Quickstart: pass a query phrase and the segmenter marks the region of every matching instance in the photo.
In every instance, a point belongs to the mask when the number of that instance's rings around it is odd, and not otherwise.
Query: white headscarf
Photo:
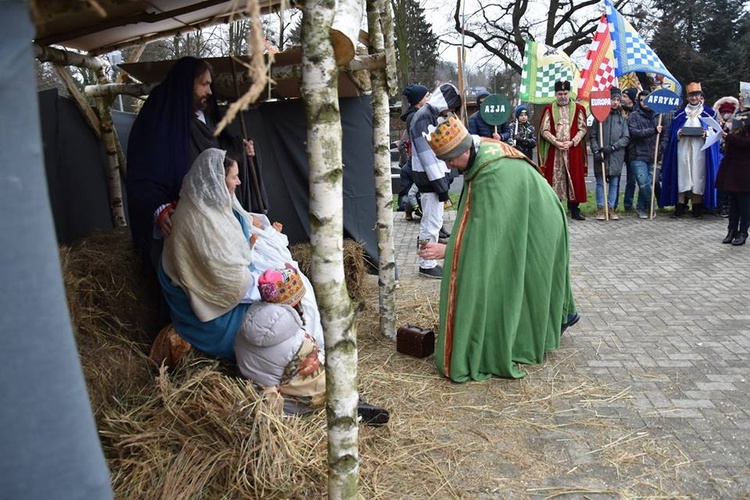
[[[252,259],[252,253],[238,220],[231,210],[237,197],[231,196],[226,185],[224,163],[225,151],[211,148],[206,150],[198,156],[183,180],[179,203],[172,218],[172,232],[165,240],[164,253],[164,267],[171,279],[187,291],[191,299],[191,304],[195,305],[195,296],[217,307],[207,319],[199,314],[199,319],[206,321],[218,316],[221,311],[225,312],[237,305],[244,296],[252,281],[248,266]]]

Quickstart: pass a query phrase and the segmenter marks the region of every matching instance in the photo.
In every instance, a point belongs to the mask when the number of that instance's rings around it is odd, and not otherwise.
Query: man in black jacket
[[[630,136],[630,143],[628,147],[630,166],[634,173],[638,187],[638,194],[636,211],[639,218],[644,219],[648,218],[652,194],[652,174],[657,135],[661,133],[663,127],[659,124],[658,115],[645,104],[645,98],[649,94],[646,90],[638,93],[638,107],[628,118],[628,125]],[[663,153],[666,142],[667,134],[661,134],[659,146],[659,153]]]

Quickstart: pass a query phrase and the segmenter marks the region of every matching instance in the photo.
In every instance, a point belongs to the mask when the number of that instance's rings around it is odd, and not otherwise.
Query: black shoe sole
[[[569,328],[578,323],[580,319],[580,315],[576,312],[573,317],[569,319],[566,323],[562,325],[561,330],[561,335]]]

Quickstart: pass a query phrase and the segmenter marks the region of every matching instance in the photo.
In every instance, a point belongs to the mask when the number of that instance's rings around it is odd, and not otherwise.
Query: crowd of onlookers
[[[566,201],[572,219],[586,220],[578,206],[588,199],[585,178],[593,168],[595,183],[596,220],[619,220],[619,211],[634,212],[641,220],[656,217],[656,208],[673,207],[672,217],[692,216],[698,219],[708,212],[729,219],[728,233],[724,242],[740,245],[746,241],[750,214],[747,198],[750,186],[747,170],[747,143],[750,99],[722,97],[711,107],[705,105],[702,84],[693,81],[686,86],[686,102],[676,110],[659,114],[649,108],[646,99],[651,92],[634,88],[610,88],[611,111],[601,123],[571,98],[569,81],[558,81],[555,85],[555,101],[544,108],[537,131],[530,121],[529,107],[523,104],[516,106],[509,122],[498,126],[488,125],[481,113],[482,103],[490,94],[482,91],[476,98],[477,111],[469,117],[467,128],[470,134],[502,141],[516,148],[542,167],[542,171],[561,201]],[[443,164],[444,177],[436,164],[431,175],[420,174],[421,182],[415,181],[412,142],[425,130],[412,125],[412,117],[432,99],[428,89],[420,85],[409,85],[403,92],[411,106],[401,118],[407,125],[400,141],[402,181],[398,208],[405,211],[407,220],[419,221],[425,212],[420,200],[425,192],[435,192],[434,177],[450,180],[450,174]],[[450,103],[438,99],[429,106],[432,119],[447,109],[457,110],[461,103],[459,95]],[[420,230],[420,240],[429,240],[435,233],[439,242],[445,235],[436,233],[438,215],[431,213],[424,231]],[[428,277],[440,277],[436,263],[420,261],[420,275]],[[624,169],[625,188],[619,184]],[[435,212],[435,202],[430,202],[430,212]]]

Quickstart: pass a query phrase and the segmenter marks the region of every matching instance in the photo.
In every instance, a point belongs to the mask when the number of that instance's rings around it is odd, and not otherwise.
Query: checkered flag
[[[616,84],[616,66],[617,62],[614,58],[608,23],[605,15],[602,15],[587,55],[581,74],[578,95],[581,99],[588,100],[591,91],[606,90]]]
[[[575,99],[577,92],[577,80],[579,76],[579,71],[577,66],[564,52],[559,49],[535,42],[530,40],[526,40],[524,55],[524,61],[520,91],[520,100],[531,103],[542,104],[553,102],[555,98],[554,83],[559,80],[566,80],[571,82],[571,96]]]
[[[664,76],[675,82],[678,94],[682,93],[682,88],[653,50],[644,41],[633,27],[614,7],[611,0],[604,0],[605,12],[609,28],[615,58],[617,62],[616,68],[618,76],[633,72],[653,72]]]

